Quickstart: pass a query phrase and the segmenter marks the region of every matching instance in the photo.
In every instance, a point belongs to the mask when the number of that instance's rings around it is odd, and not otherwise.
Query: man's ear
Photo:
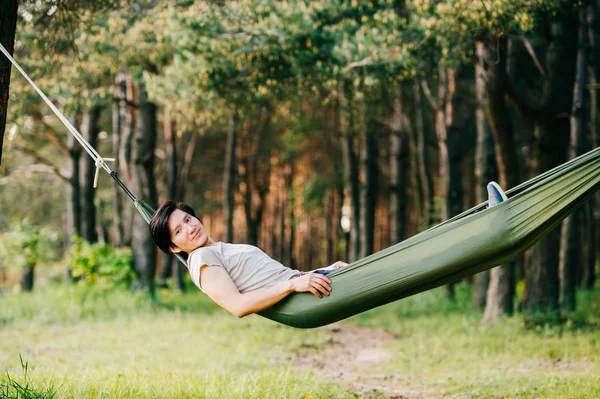
[[[170,252],[176,254],[176,253],[180,253],[181,251],[182,250],[177,247],[170,247]]]

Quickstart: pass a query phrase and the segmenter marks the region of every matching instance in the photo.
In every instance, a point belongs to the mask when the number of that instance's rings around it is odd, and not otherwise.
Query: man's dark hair
[[[153,215],[149,225],[151,235],[155,243],[161,250],[167,254],[172,255],[170,249],[176,247],[172,241],[168,223],[170,215],[176,210],[180,210],[187,213],[192,216],[196,217],[194,210],[188,204],[183,203],[170,200],[164,202]]]

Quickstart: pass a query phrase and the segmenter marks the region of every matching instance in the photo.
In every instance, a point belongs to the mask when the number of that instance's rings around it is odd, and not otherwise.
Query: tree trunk
[[[133,187],[135,186],[134,167],[132,157],[133,140],[136,129],[136,106],[134,106],[136,99],[135,91],[131,77],[125,74],[121,76],[121,89],[124,93],[124,102],[120,107],[121,135],[118,166],[121,179],[128,182]],[[122,217],[123,223],[123,229],[122,244],[126,246],[131,246],[133,229],[134,224],[133,219],[136,212],[132,206],[123,207]]]
[[[583,8],[579,13],[578,44],[575,81],[573,93],[573,101],[570,122],[570,135],[569,158],[573,159],[582,154],[590,147],[587,143],[587,131],[586,120],[589,103],[589,97],[587,87],[587,64],[588,38],[587,19]],[[576,211],[565,220],[562,225],[561,249],[559,270],[560,274],[560,294],[559,299],[561,307],[570,310],[575,310],[575,293],[578,271],[581,265],[582,257],[582,247],[581,226],[585,224],[583,219],[585,208]]]
[[[178,182],[178,167],[177,144],[177,139],[175,123],[167,113],[163,118],[163,129],[166,148],[166,187],[167,199],[173,200],[177,200]],[[173,276],[173,264],[179,265],[174,256],[163,256],[162,259],[160,275],[160,287],[166,287],[166,280]],[[176,284],[175,288],[181,291],[184,289],[184,285],[178,286]],[[178,273],[178,267],[175,267],[176,273]]]
[[[495,51],[490,51],[491,46],[483,42],[477,42],[478,73],[482,73],[485,82],[484,107],[490,129],[492,131],[495,145],[496,164],[498,172],[499,183],[505,189],[516,186],[519,181],[518,156],[510,117],[504,93],[507,80],[508,44],[506,38],[500,37],[494,46]],[[486,298],[486,308],[484,314],[484,320],[489,323],[513,313],[514,305],[515,281],[515,264],[511,263],[494,268],[490,272],[490,282]],[[480,189],[484,189],[486,182],[482,182]],[[501,284],[493,287],[492,284]]]
[[[354,262],[360,258],[360,205],[360,186],[358,168],[354,146],[354,139],[348,128],[348,123],[349,108],[343,83],[339,87],[340,108],[339,111],[339,125],[340,135],[343,141],[342,145],[345,168],[345,186],[349,193],[351,210],[349,240],[348,244],[348,262]]]
[[[186,187],[189,177],[191,171],[193,158],[195,150],[199,140],[200,135],[196,132],[191,131],[188,135],[189,137],[183,140],[182,140],[184,148],[182,151],[184,154],[180,169],[181,171],[180,177],[178,181],[178,189],[176,197],[184,201],[186,194]]]
[[[457,94],[458,70],[439,68],[438,105],[436,111],[436,130],[440,152],[440,181],[442,201],[442,219],[447,220],[459,214],[462,210],[463,196],[463,191],[461,171],[461,165],[463,157],[463,153],[460,143],[460,136],[464,128],[464,120],[459,115],[459,99]],[[445,286],[448,298],[454,298],[454,282]]]
[[[3,10],[0,14],[0,42],[9,53],[13,55],[15,34],[16,28],[18,4],[17,0],[4,0]],[[5,130],[8,106],[10,80],[11,78],[11,62],[2,54],[0,57],[0,165],[2,160],[2,146]]]
[[[394,101],[392,129],[390,137],[390,206],[391,238],[392,243],[401,242],[405,235],[405,221],[407,185],[407,172],[409,161],[409,155],[407,137],[403,124],[402,94],[400,89],[397,89]],[[428,190],[424,187],[423,191],[424,193]]]
[[[485,110],[487,102],[487,89],[486,85],[487,79],[486,70],[482,61],[478,60],[475,64],[475,71],[476,95],[477,99],[476,118],[477,138],[475,168],[475,200],[478,204],[487,200],[487,194],[486,183],[497,179],[497,173],[494,144],[493,136],[487,123]],[[490,278],[490,271],[488,270],[474,275],[472,302],[481,308],[485,308]]]
[[[590,200],[586,206],[585,226],[586,232],[584,235],[586,237],[585,248],[585,259],[583,267],[581,286],[586,289],[591,289],[595,286],[596,277],[595,273],[596,251],[597,226],[600,226],[600,221],[598,218],[600,212],[596,211],[598,204],[600,204],[600,193],[596,193]],[[587,8],[589,52],[589,60],[588,65],[591,87],[597,87],[600,82],[600,18],[598,18],[598,0],[589,1]],[[590,92],[590,136],[592,148],[597,148],[599,140],[600,126],[598,122],[598,111],[600,107],[600,103],[598,100],[598,90],[593,88]]]
[[[94,200],[95,192],[93,185],[96,168],[94,160],[90,157],[86,156],[83,160],[83,173],[82,204],[83,208],[82,233],[82,237],[89,242],[96,242],[98,238],[96,227],[96,208]],[[99,121],[101,110],[101,106],[94,106],[86,111],[83,123],[83,133],[84,137],[93,148],[97,148],[98,143]]]
[[[21,281],[21,291],[26,292],[30,292],[33,290],[34,284],[34,274],[35,266],[31,265],[28,265],[24,267],[22,276]]]
[[[154,156],[156,144],[157,128],[157,106],[148,101],[147,93],[142,83],[139,88],[138,99],[140,110],[140,117],[136,132],[134,151],[136,186],[141,197],[154,209],[157,205],[157,198],[156,181],[154,173]],[[136,211],[132,236],[132,247],[135,268],[140,277],[143,284],[153,299],[155,295],[154,279],[156,270],[156,259],[157,251],[149,233],[147,223]]]
[[[361,161],[364,179],[364,183],[361,188],[360,197],[361,209],[360,213],[362,217],[360,226],[361,248],[360,257],[363,258],[374,252],[374,236],[375,212],[377,197],[377,182],[378,170],[377,166],[378,146],[377,132],[368,119],[368,112],[365,104],[364,93],[359,106],[363,144],[361,148]]]
[[[81,184],[80,180],[81,176],[80,169],[81,161],[82,147],[72,135],[68,135],[68,150],[71,166],[71,174],[69,178],[69,191],[67,203],[68,239],[68,246],[71,247],[75,236],[81,237],[82,233],[82,219],[81,196]],[[72,281],[73,279],[70,263],[67,264],[65,276],[68,281]],[[73,117],[68,120],[76,129],[78,124],[77,118]]]
[[[225,156],[225,162],[223,186],[224,194],[224,202],[223,206],[226,229],[226,242],[233,242],[233,227],[234,197],[234,192],[235,168],[236,162],[235,158],[236,140],[236,112],[232,110],[232,111],[228,128]]]
[[[247,227],[247,242],[252,245],[258,245],[260,237],[260,229],[262,224],[264,208],[269,187],[271,172],[271,152],[264,149],[268,141],[268,136],[271,131],[271,115],[269,110],[264,109],[261,115],[259,126],[254,134],[249,136],[250,142],[248,153],[246,160],[246,167],[243,176],[246,188],[244,195],[244,204]]]
[[[435,204],[433,176],[429,164],[429,159],[426,147],[426,136],[424,124],[423,109],[423,105],[420,86],[418,81],[414,82],[413,87],[415,114],[415,132],[417,148],[418,171],[424,198],[425,200],[423,210],[425,217],[426,227],[434,225],[434,216]]]
[[[115,80],[114,93],[114,98],[112,106],[112,126],[113,132],[112,136],[113,154],[119,154],[122,139],[123,125],[123,121],[121,117],[122,109],[125,105],[126,95],[126,83],[124,78],[124,74],[119,74]],[[114,183],[113,188],[113,244],[118,247],[124,245],[123,201],[123,195],[119,186]],[[117,155],[114,169],[118,171],[120,160]]]
[[[575,63],[577,51],[577,20],[570,15],[564,15],[549,24],[546,60],[546,69],[548,76],[545,85],[542,113],[537,113],[535,120],[535,128],[539,157],[537,174],[541,173],[566,162],[570,128],[569,119],[563,116],[570,114],[573,96],[573,85],[575,74]],[[557,310],[559,302],[559,273],[560,228],[556,228],[533,247],[532,260],[526,273],[526,282],[523,309],[525,313],[553,313]]]
[[[295,163],[292,161],[289,168],[289,173],[286,174],[285,178],[286,192],[288,196],[287,207],[289,211],[290,229],[290,234],[289,245],[286,252],[286,263],[291,269],[296,269],[296,259],[294,255],[295,239],[295,228],[296,228],[294,207],[295,193],[293,182],[294,182],[295,172]],[[282,208],[282,212],[285,212],[285,204]]]

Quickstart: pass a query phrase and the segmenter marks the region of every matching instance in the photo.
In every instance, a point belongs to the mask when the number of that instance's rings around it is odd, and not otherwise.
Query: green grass
[[[256,316],[237,319],[223,311],[196,290],[183,294],[162,291],[158,302],[153,302],[140,294],[118,291],[104,294],[76,287],[46,286],[32,293],[0,297],[0,384],[0,398],[191,398],[382,398],[375,392],[356,395],[349,391],[349,381],[326,378],[317,371],[301,368],[294,362],[295,354],[326,349],[334,342],[330,329],[300,330],[282,326]],[[491,327],[481,326],[481,311],[470,305],[468,289],[462,284],[455,303],[445,300],[441,289],[425,293],[355,316],[344,323],[349,325],[387,329],[395,336],[384,348],[392,355],[378,362],[356,362],[347,365],[363,379],[389,381],[408,397],[490,398],[600,398],[600,337],[598,323],[600,311],[600,290],[579,296],[579,311],[567,316],[567,324],[540,326],[533,330],[524,328],[524,321],[518,316]],[[15,395],[14,383],[28,386],[31,394]],[[29,364],[28,377],[24,377],[20,355]],[[2,393],[13,381],[11,396]]]

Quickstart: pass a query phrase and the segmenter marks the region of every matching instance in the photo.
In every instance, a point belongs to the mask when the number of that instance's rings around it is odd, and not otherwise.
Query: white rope
[[[114,161],[114,158],[102,158],[98,153],[85,139],[78,131],[48,98],[20,66],[16,61],[4,47],[1,43],[0,46],[0,50],[32,86],[43,99],[69,131],[95,161],[96,171],[94,183],[94,187],[97,187],[98,172],[101,167],[109,174],[113,173],[111,169],[105,162],[105,160],[110,161]]]

